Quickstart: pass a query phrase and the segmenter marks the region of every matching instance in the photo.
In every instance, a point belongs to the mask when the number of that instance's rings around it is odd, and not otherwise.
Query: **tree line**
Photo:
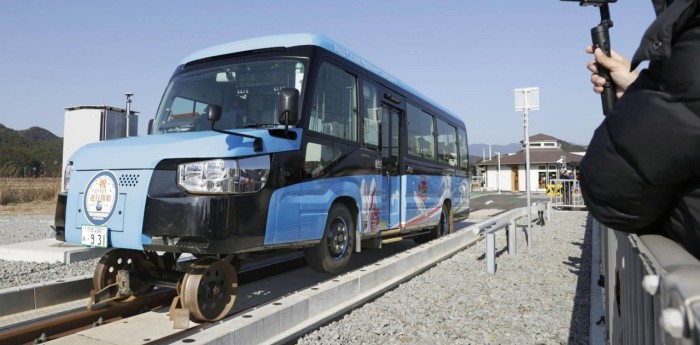
[[[17,131],[6,127],[0,124],[0,177],[60,177],[62,170],[62,155],[63,139],[56,136],[52,133],[40,127],[35,127],[25,130]]]

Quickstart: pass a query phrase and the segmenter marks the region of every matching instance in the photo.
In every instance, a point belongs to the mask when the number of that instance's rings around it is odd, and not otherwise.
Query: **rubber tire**
[[[341,272],[348,264],[354,250],[355,240],[355,219],[351,211],[344,205],[337,203],[332,206],[328,216],[322,239],[317,245],[306,249],[304,253],[307,264],[313,269],[321,273],[327,273],[336,274]],[[329,250],[328,237],[331,231],[331,227],[337,219],[345,223],[347,230],[347,246],[340,257],[334,258]]]
[[[436,228],[437,238],[442,237],[447,235],[453,232],[452,225],[451,209],[448,203],[444,203],[442,209],[440,222]],[[440,228],[444,226],[444,230]]]
[[[451,226],[451,216],[450,214],[451,210],[448,204],[444,203],[442,208],[440,221],[437,226],[433,228],[429,234],[425,234],[414,237],[414,241],[418,244],[422,244],[449,234],[453,232]]]

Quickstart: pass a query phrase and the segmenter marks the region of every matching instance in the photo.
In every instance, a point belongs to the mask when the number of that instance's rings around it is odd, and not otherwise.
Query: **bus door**
[[[389,214],[388,223],[385,229],[398,229],[400,222],[400,203],[401,181],[399,172],[400,162],[399,163],[400,155],[400,126],[402,119],[401,110],[383,103],[380,128],[381,136],[380,151],[382,159],[382,172],[381,185],[382,191],[381,196],[382,214]]]

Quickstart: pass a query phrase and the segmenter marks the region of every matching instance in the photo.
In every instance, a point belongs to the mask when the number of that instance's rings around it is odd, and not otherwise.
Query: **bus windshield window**
[[[153,133],[163,133],[193,131],[205,131],[211,129],[211,123],[207,118],[208,105],[219,105],[222,109],[222,117],[214,126],[218,129],[226,129],[277,126],[277,114],[278,94],[281,88],[295,88],[301,92],[305,73],[305,66],[301,61],[286,59],[275,59],[237,63],[223,62],[217,66],[191,70],[175,75],[171,80],[166,90],[154,122]]]

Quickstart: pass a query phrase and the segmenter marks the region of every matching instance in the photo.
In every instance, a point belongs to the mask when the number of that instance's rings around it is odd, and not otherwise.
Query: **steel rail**
[[[168,305],[175,295],[175,290],[169,289],[158,289],[148,294],[135,299],[130,303],[120,306],[112,306],[96,310],[84,310],[71,312],[61,315],[32,322],[22,324],[16,327],[11,327],[0,333],[0,345],[14,345],[19,344],[32,343],[37,339],[53,340],[56,335],[65,335],[70,334],[91,326],[100,319],[105,320],[127,317],[138,314],[145,310],[150,310],[164,305]]]
[[[177,293],[174,289],[167,288],[155,290],[147,295],[137,297],[132,302],[116,306],[110,306],[95,310],[82,310],[72,311],[56,316],[26,322],[5,328],[0,334],[0,345],[31,344],[38,340],[43,341],[53,340],[92,327],[101,319],[106,323],[110,321],[129,317],[140,313],[146,310],[152,310],[159,307],[168,306]],[[239,283],[244,285],[267,277],[298,268],[302,267],[306,264],[302,255],[288,255],[280,261],[264,264],[255,264],[249,269],[243,270],[240,274]],[[198,329],[205,326],[209,323],[205,323],[191,328]]]

